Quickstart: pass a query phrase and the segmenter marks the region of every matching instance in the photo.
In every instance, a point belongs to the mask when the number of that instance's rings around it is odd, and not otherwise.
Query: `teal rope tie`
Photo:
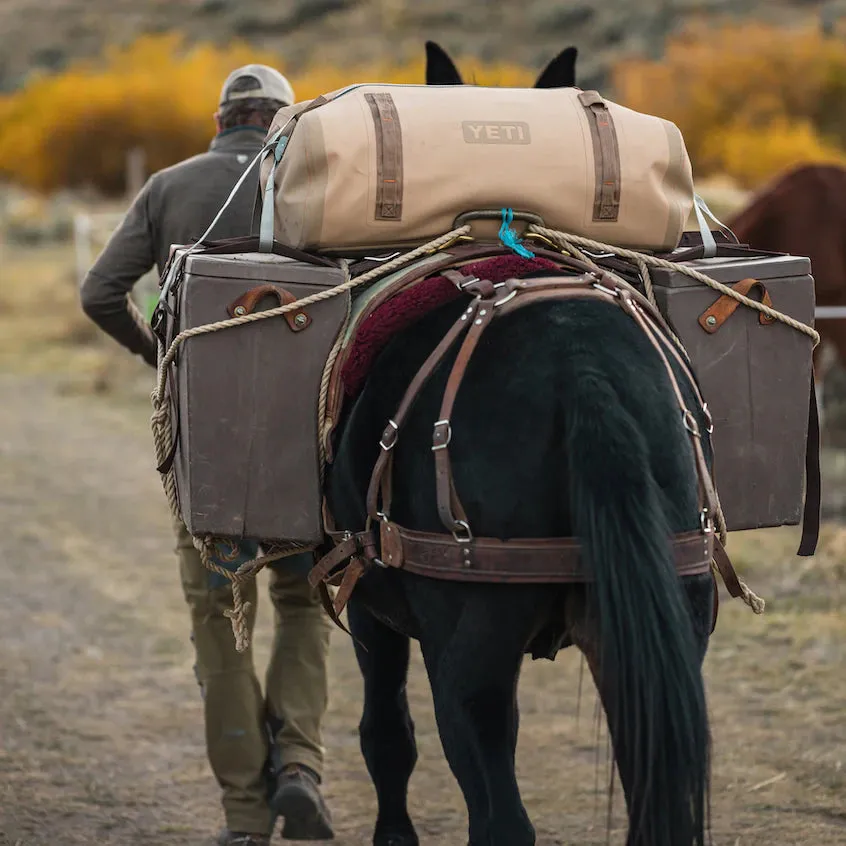
[[[499,231],[498,236],[502,244],[506,247],[522,257],[529,259],[535,258],[535,254],[525,247],[515,231],[511,226],[514,214],[512,208],[502,208],[502,224]]]

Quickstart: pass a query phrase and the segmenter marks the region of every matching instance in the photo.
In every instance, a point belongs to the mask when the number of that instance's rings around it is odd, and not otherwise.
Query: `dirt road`
[[[70,846],[74,844],[206,844],[220,823],[216,789],[204,758],[199,693],[192,674],[192,655],[163,496],[153,467],[148,404],[58,395],[46,379],[2,376],[0,380],[0,842],[4,846]],[[731,538],[738,566],[770,603],[764,618],[725,598],[706,666],[715,745],[713,827],[716,846],[846,844],[846,533],[829,525],[818,556],[808,562],[793,557],[797,535],[794,528]],[[523,679],[519,768],[524,797],[543,846],[605,843],[605,791],[594,792],[597,750],[605,779],[605,739],[595,744],[593,687],[587,681],[577,722],[578,656],[565,653],[555,663],[527,662]],[[333,635],[331,711],[328,720],[328,796],[338,824],[338,846],[366,845],[374,812],[373,794],[358,749],[357,728],[361,691],[349,644],[340,633]],[[412,784],[412,807],[425,845],[466,843],[463,803],[440,750],[421,662],[415,657],[411,690],[421,756]],[[268,650],[266,602],[260,610],[257,660],[261,668]],[[622,843],[622,815],[618,797],[611,842]]]

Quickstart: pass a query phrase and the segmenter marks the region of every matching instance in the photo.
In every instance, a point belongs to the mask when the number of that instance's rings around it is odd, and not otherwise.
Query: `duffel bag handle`
[[[483,209],[479,210],[468,211],[458,215],[454,220],[453,228],[459,228],[473,220],[490,220],[501,221],[503,216],[503,209]],[[544,219],[541,216],[531,212],[518,210],[513,210],[513,219],[523,221],[529,224],[545,227]]]
[[[276,168],[281,160],[289,140],[298,120],[306,113],[329,102],[327,96],[321,95],[311,101],[303,108],[291,117],[287,122],[270,140],[262,151],[262,157],[273,156],[273,160],[263,193],[260,223],[259,252],[271,252],[274,241],[274,223],[275,177]]]
[[[714,222],[736,245],[740,242],[730,229],[717,218],[700,195],[694,192],[694,209],[701,236],[703,248],[703,257],[708,258],[717,256],[717,245],[708,223],[708,219]]]
[[[262,147],[245,169],[228,196],[204,232],[187,250],[171,256],[162,282],[159,298],[159,305],[163,304],[170,290],[178,276],[187,257],[204,246],[204,241],[212,231],[219,221],[237,193],[241,188],[256,165],[261,162],[282,136],[287,125],[275,133]]]
[[[280,161],[291,133],[281,135],[273,147],[268,153],[272,153],[273,159],[263,194],[260,223],[259,252],[271,252],[274,239],[274,222],[275,176],[276,168]]]

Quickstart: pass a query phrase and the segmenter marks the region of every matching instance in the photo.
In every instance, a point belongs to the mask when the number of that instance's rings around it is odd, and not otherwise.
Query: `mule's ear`
[[[426,85],[458,85],[463,84],[462,78],[454,63],[445,51],[436,42],[426,41]]]
[[[549,63],[539,76],[535,84],[534,88],[548,88],[571,87],[576,85],[575,67],[578,50],[572,46],[565,49]]]

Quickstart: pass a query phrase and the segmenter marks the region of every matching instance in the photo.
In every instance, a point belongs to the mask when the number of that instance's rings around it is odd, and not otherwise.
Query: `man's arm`
[[[157,349],[155,337],[140,311],[128,297],[139,278],[151,269],[155,263],[155,252],[150,206],[152,177],[146,183],[96,261],[86,275],[81,288],[81,301],[84,312],[101,328],[131,352],[140,355],[151,366],[156,367]]]

